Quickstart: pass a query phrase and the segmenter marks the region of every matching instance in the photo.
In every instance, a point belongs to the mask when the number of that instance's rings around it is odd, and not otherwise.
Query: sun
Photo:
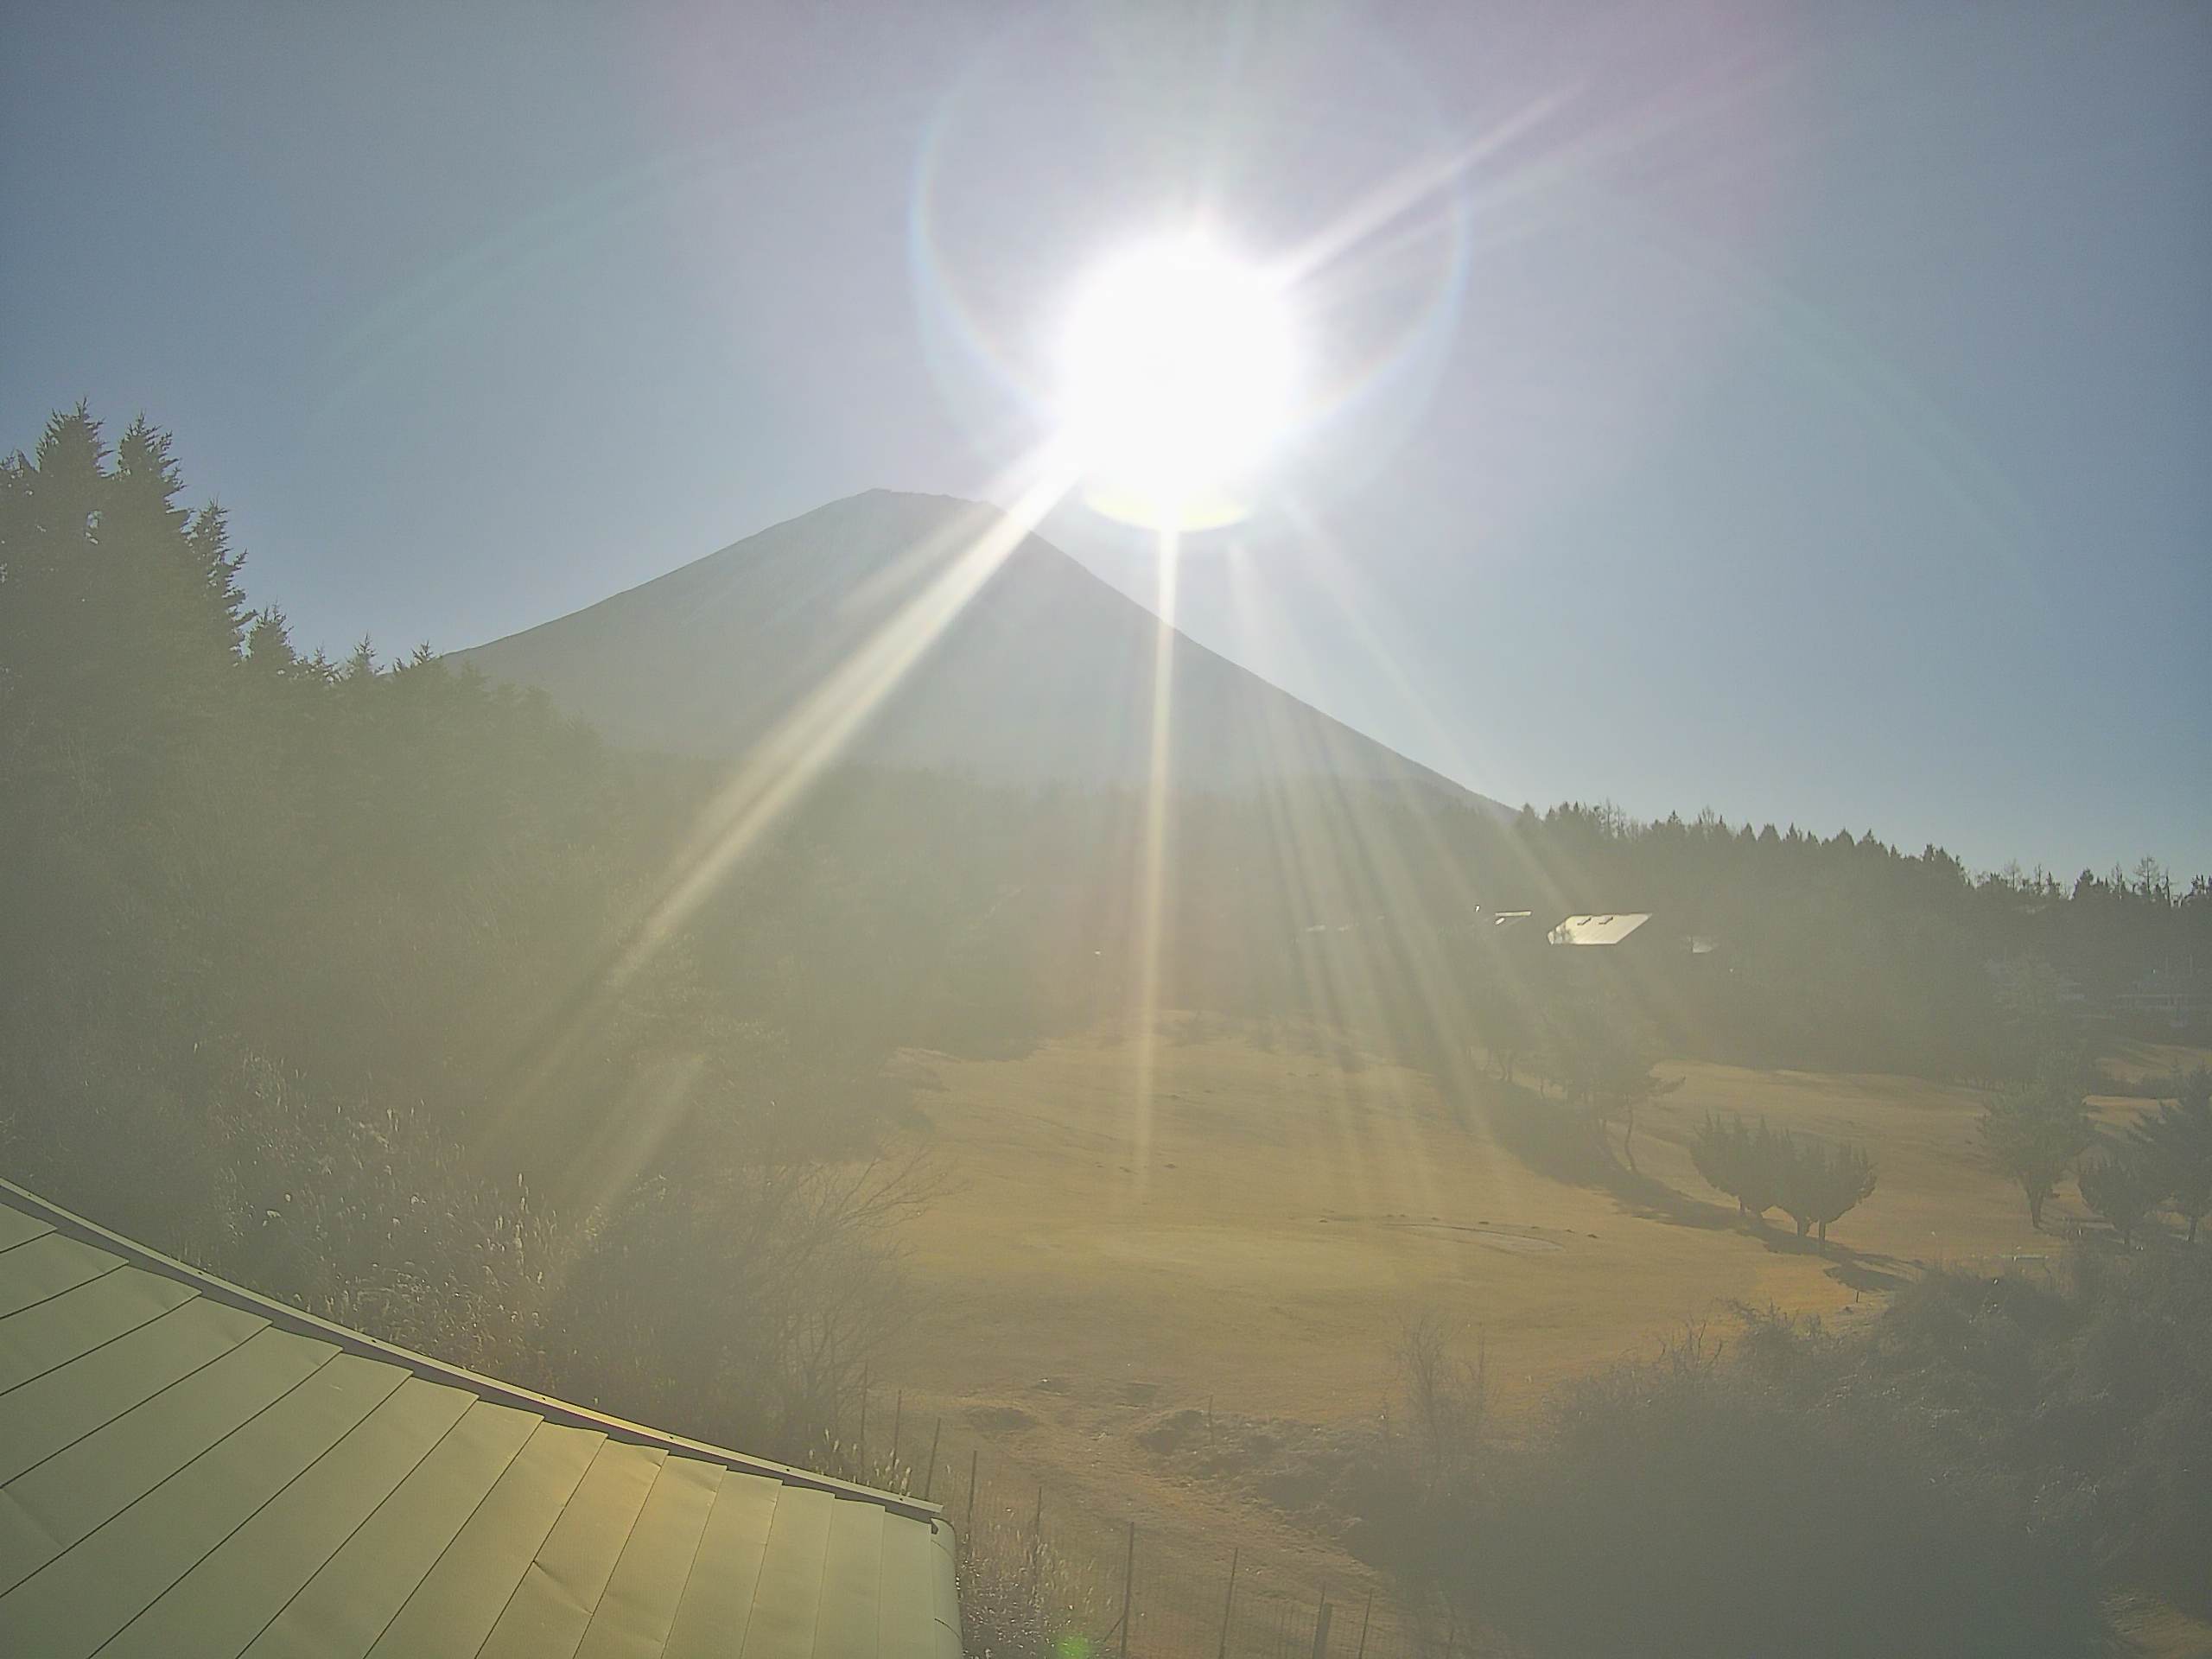
[[[1254,472],[1288,428],[1295,363],[1289,308],[1280,280],[1202,240],[1186,238],[1141,247],[1107,264],[1081,289],[1068,320],[1062,355],[1061,437],[1094,505],[1118,518],[1166,528],[1198,528],[1241,518]]]

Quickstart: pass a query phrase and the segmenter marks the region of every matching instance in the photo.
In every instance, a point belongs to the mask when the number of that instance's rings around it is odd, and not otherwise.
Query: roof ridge
[[[0,1203],[46,1222],[59,1232],[120,1256],[128,1263],[190,1285],[207,1299],[262,1317],[282,1330],[337,1344],[340,1351],[403,1367],[418,1377],[473,1392],[479,1398],[533,1413],[552,1423],[602,1432],[613,1439],[712,1462],[731,1471],[768,1477],[785,1484],[869,1502],[909,1518],[932,1522],[942,1515],[944,1506],[721,1447],[543,1395],[377,1338],[247,1289],[124,1236],[0,1177]]]

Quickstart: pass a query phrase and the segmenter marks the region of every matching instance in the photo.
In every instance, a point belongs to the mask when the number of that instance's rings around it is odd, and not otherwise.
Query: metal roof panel
[[[659,1471],[664,1452],[609,1440],[601,1449],[569,1505],[526,1569],[511,1600],[482,1649],[482,1659],[553,1659],[575,1654]]]
[[[299,1594],[245,1650],[257,1659],[360,1659],[377,1641],[539,1423],[524,1412],[477,1401],[304,1586]]]
[[[118,1268],[0,1320],[0,1395],[86,1354],[190,1300],[195,1294],[188,1286],[152,1274],[126,1268]]]
[[[194,1300],[110,1343],[41,1375],[0,1396],[0,1483],[7,1483],[233,1349],[266,1327],[266,1322],[246,1313]]]
[[[4,1317],[60,1294],[119,1265],[120,1258],[74,1238],[50,1230],[0,1253],[0,1317]]]
[[[768,1537],[778,1503],[787,1489],[766,1478],[731,1471],[725,1473],[691,1565],[664,1650],[665,1659],[724,1659],[742,1650]]]
[[[242,1652],[429,1452],[472,1402],[469,1396],[410,1376],[334,1446],[252,1516],[101,1650],[101,1659],[221,1659]]]
[[[836,1499],[823,1491],[786,1490],[774,1513],[742,1651],[747,1659],[801,1659],[813,1652],[822,1591],[822,1578]]]
[[[404,1378],[397,1370],[342,1356],[322,1365],[181,1469],[49,1563],[0,1604],[0,1652],[37,1654],[50,1659],[86,1659],[361,1421]]]
[[[666,1460],[627,1541],[578,1649],[577,1659],[655,1659],[662,1653],[712,1510],[724,1470],[694,1459],[673,1456]]]
[[[813,1651],[823,1659],[876,1659],[880,1643],[878,1597],[881,1581],[884,1513],[876,1506],[839,1502],[834,1506],[823,1573],[822,1601]]]
[[[372,1659],[472,1659],[499,1618],[522,1575],[564,1511],[606,1439],[597,1433],[540,1423],[371,1650]]]
[[[702,1659],[709,1655],[960,1659],[950,1535],[935,1505],[705,1446],[416,1356],[239,1289],[95,1227],[0,1180],[0,1652],[169,1659],[477,1656]]]
[[[264,1330],[160,1393],[61,1450],[0,1488],[0,1591],[11,1592],[27,1578],[187,1465],[327,1363],[335,1351],[329,1345]]]

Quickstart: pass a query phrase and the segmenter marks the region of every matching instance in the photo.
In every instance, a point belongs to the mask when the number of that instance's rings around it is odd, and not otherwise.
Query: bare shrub
[[[994,1506],[976,1515],[973,1524],[957,1537],[957,1573],[963,1649],[976,1659],[1048,1659],[1080,1642],[1080,1651],[1119,1618],[1119,1577],[1093,1554],[1062,1550],[1025,1516]]]
[[[2090,1532],[2079,1504],[2050,1503],[2043,1480],[2010,1465],[1995,1442],[1959,1438],[1959,1409],[1930,1410],[1881,1368],[1886,1345],[1828,1336],[1816,1323],[1755,1315],[1732,1352],[1699,1324],[1688,1325],[1654,1357],[1563,1386],[1525,1437],[1478,1433],[1445,1478],[1404,1463],[1389,1558],[1414,1606],[1452,1640],[1478,1630],[1524,1655],[1929,1655],[2090,1654],[2106,1637]],[[1432,1341],[1404,1347],[1409,1403],[1443,1366]]]
[[[1457,1350],[1458,1328],[1435,1309],[1428,1309],[1406,1321],[1401,1328],[1394,1356],[1406,1452],[1426,1480],[1437,1485],[1456,1478],[1474,1455],[1488,1418],[1489,1392],[1485,1352],[1478,1338],[1473,1359],[1463,1358]]]
[[[911,1314],[911,1293],[899,1272],[893,1235],[896,1224],[933,1195],[931,1170],[918,1157],[835,1164],[724,1142],[711,1154],[689,1150],[634,1186],[593,1222],[548,1306],[543,1341],[550,1378],[566,1391],[619,1414],[798,1462],[817,1460],[848,1431],[868,1367]]]

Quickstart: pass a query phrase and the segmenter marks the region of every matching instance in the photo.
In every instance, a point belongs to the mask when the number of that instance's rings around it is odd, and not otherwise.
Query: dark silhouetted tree
[[[1796,1223],[1799,1237],[1815,1229],[1821,1245],[1827,1244],[1827,1227],[1873,1193],[1878,1177],[1871,1158],[1863,1147],[1842,1144],[1831,1146],[1813,1139],[1783,1135],[1774,1137],[1777,1202]]]
[[[2164,1102],[2131,1128],[2130,1140],[2160,1198],[2170,1199],[2187,1224],[2189,1243],[2195,1243],[2202,1217],[2212,1210],[2212,1068],[2199,1065],[2172,1078],[2173,1099]]]
[[[2049,1065],[2032,1082],[2005,1086],[1986,1109],[1980,1127],[1982,1141],[1997,1166],[2021,1187],[2034,1228],[2040,1229],[2043,1208],[2070,1164],[2090,1143],[2093,1132],[2085,1101],[2076,1079],[2064,1068]]]
[[[1493,983],[1485,986],[1473,1005],[1472,1023],[1500,1077],[1509,1084],[1514,1082],[1517,1061],[1534,1046],[1536,1033],[1535,1023],[1524,1000],[1508,988]]]
[[[2132,1148],[2109,1150],[2083,1159],[2077,1172],[2077,1185],[2085,1205],[2107,1223],[2124,1245],[2133,1246],[2138,1230],[2156,1207],[2163,1195],[2149,1160],[2139,1152]]]

